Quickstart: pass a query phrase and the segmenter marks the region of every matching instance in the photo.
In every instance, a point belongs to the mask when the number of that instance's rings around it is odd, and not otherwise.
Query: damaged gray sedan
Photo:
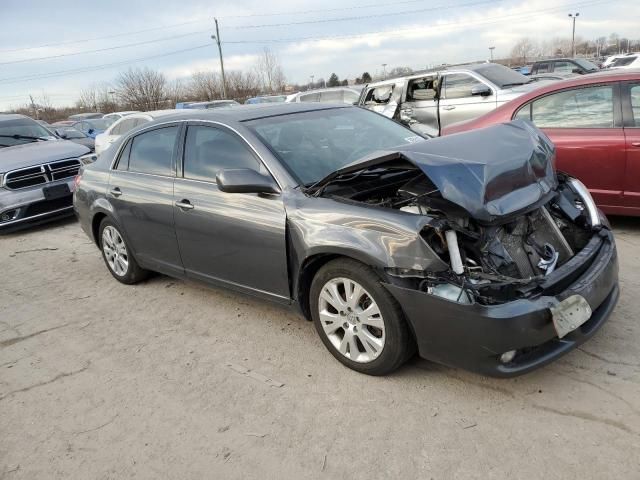
[[[417,351],[422,358],[494,376],[516,376],[548,363],[590,338],[608,318],[618,299],[616,246],[606,219],[597,209],[588,191],[578,180],[553,172],[554,148],[546,136],[530,124],[518,122],[426,141],[410,130],[375,113],[353,107],[298,105],[251,106],[223,111],[182,112],[145,125],[123,137],[93,164],[84,167],[77,178],[73,205],[83,228],[101,250],[106,266],[116,280],[130,285],[145,278],[150,271],[199,280],[294,306],[314,324],[326,348],[344,365],[363,373],[379,375],[393,371]]]

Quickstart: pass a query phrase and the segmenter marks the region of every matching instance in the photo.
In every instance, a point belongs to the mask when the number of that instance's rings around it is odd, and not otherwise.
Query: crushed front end
[[[546,136],[530,124],[515,122],[474,132],[428,141],[376,157],[363,163],[365,171],[353,166],[340,173],[335,182],[323,185],[322,194],[345,201],[398,210],[400,214],[419,215],[427,220],[418,235],[447,268],[428,270],[405,268],[387,268],[385,286],[399,302],[413,330],[421,357],[493,376],[509,377],[524,373],[548,363],[590,338],[607,319],[618,300],[618,267],[615,243],[606,218],[597,209],[587,189],[578,180],[553,171],[554,147]]]

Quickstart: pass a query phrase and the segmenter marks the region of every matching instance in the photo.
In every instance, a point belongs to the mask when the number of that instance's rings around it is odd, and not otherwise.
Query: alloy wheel
[[[377,304],[371,295],[358,283],[350,279],[341,277],[331,279],[322,287],[318,305],[320,322],[325,334],[333,346],[345,357],[355,362],[366,363],[373,361],[381,354],[385,344],[385,326],[383,317]]]
[[[122,237],[116,228],[108,224],[103,230],[102,239],[102,247],[107,263],[114,274],[121,277],[127,274],[129,264],[129,259],[126,245]]]

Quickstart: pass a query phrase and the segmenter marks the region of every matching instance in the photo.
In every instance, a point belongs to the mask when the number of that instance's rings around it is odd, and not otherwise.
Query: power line
[[[0,65],[16,64],[25,63],[43,60],[74,56],[86,54],[103,52],[136,46],[151,44],[169,40],[183,38],[197,34],[208,33],[211,31],[209,29],[200,31],[166,37],[157,39],[126,44],[111,47],[107,47],[98,49],[67,53],[68,54],[62,54],[26,59],[16,60],[4,62],[0,62]]]
[[[51,43],[34,46],[0,50],[0,53],[7,53],[42,48],[59,46],[83,42],[88,42],[98,40],[108,39],[148,32],[153,31],[162,30],[198,23],[202,23],[210,19],[199,19],[201,20],[196,20],[185,22],[140,30],[122,32],[120,33],[82,39],[78,39],[61,42]]]
[[[301,15],[315,13],[321,13],[338,11],[353,10],[365,8],[389,7],[390,3],[388,2],[361,5],[335,8],[327,8],[311,10],[270,13],[262,13],[238,15],[232,15],[221,17],[221,19],[242,18],[262,17],[279,16]],[[424,0],[407,0],[394,2],[393,5],[409,4],[416,3],[424,3]]]
[[[375,18],[397,16],[421,13],[437,10],[465,7],[498,2],[499,0],[482,0],[454,5],[438,5],[438,6],[405,11],[397,12],[387,12],[378,14],[362,15],[347,17],[342,17],[327,19],[322,19],[282,23],[260,24],[249,25],[231,26],[225,28],[232,29],[249,29],[275,27],[290,26],[313,24],[317,24],[368,19]]]
[[[424,28],[435,29],[452,26],[458,26],[479,25],[496,23],[506,19],[523,19],[535,17],[544,14],[562,10],[573,7],[586,7],[604,3],[610,3],[610,0],[593,0],[587,2],[550,8],[500,16],[477,21],[458,22],[438,23],[438,24],[407,29],[380,31],[372,31],[356,34],[325,36],[296,37],[276,39],[224,41],[225,44],[253,44],[276,43],[288,43],[306,41],[313,41],[334,40],[356,38],[379,34],[390,35],[395,35],[426,30]]]
[[[19,83],[24,81],[70,75],[77,73],[82,73],[110,68],[152,59],[164,57],[204,48],[210,48],[212,44],[208,43],[209,44],[202,45],[156,55],[131,59],[123,61],[105,64],[60,71],[41,74],[37,74],[18,77],[0,78],[0,84]]]

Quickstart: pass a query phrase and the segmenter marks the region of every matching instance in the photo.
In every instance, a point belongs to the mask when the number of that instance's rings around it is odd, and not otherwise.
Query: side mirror
[[[67,135],[63,132],[59,130],[55,130],[54,133],[59,137],[63,139],[67,139]]]
[[[90,135],[93,134],[95,130],[92,128],[91,127],[88,131],[89,136]]]
[[[580,68],[574,68],[572,71],[572,73],[577,74],[581,74],[582,72]]]
[[[279,193],[280,189],[274,180],[269,176],[264,175],[254,170],[245,168],[238,169],[224,169],[218,172],[216,176],[216,181],[219,188],[222,192],[229,193]]]
[[[471,91],[472,96],[490,96],[492,93],[491,89],[488,86],[484,85],[478,85],[474,87],[473,87]]]

